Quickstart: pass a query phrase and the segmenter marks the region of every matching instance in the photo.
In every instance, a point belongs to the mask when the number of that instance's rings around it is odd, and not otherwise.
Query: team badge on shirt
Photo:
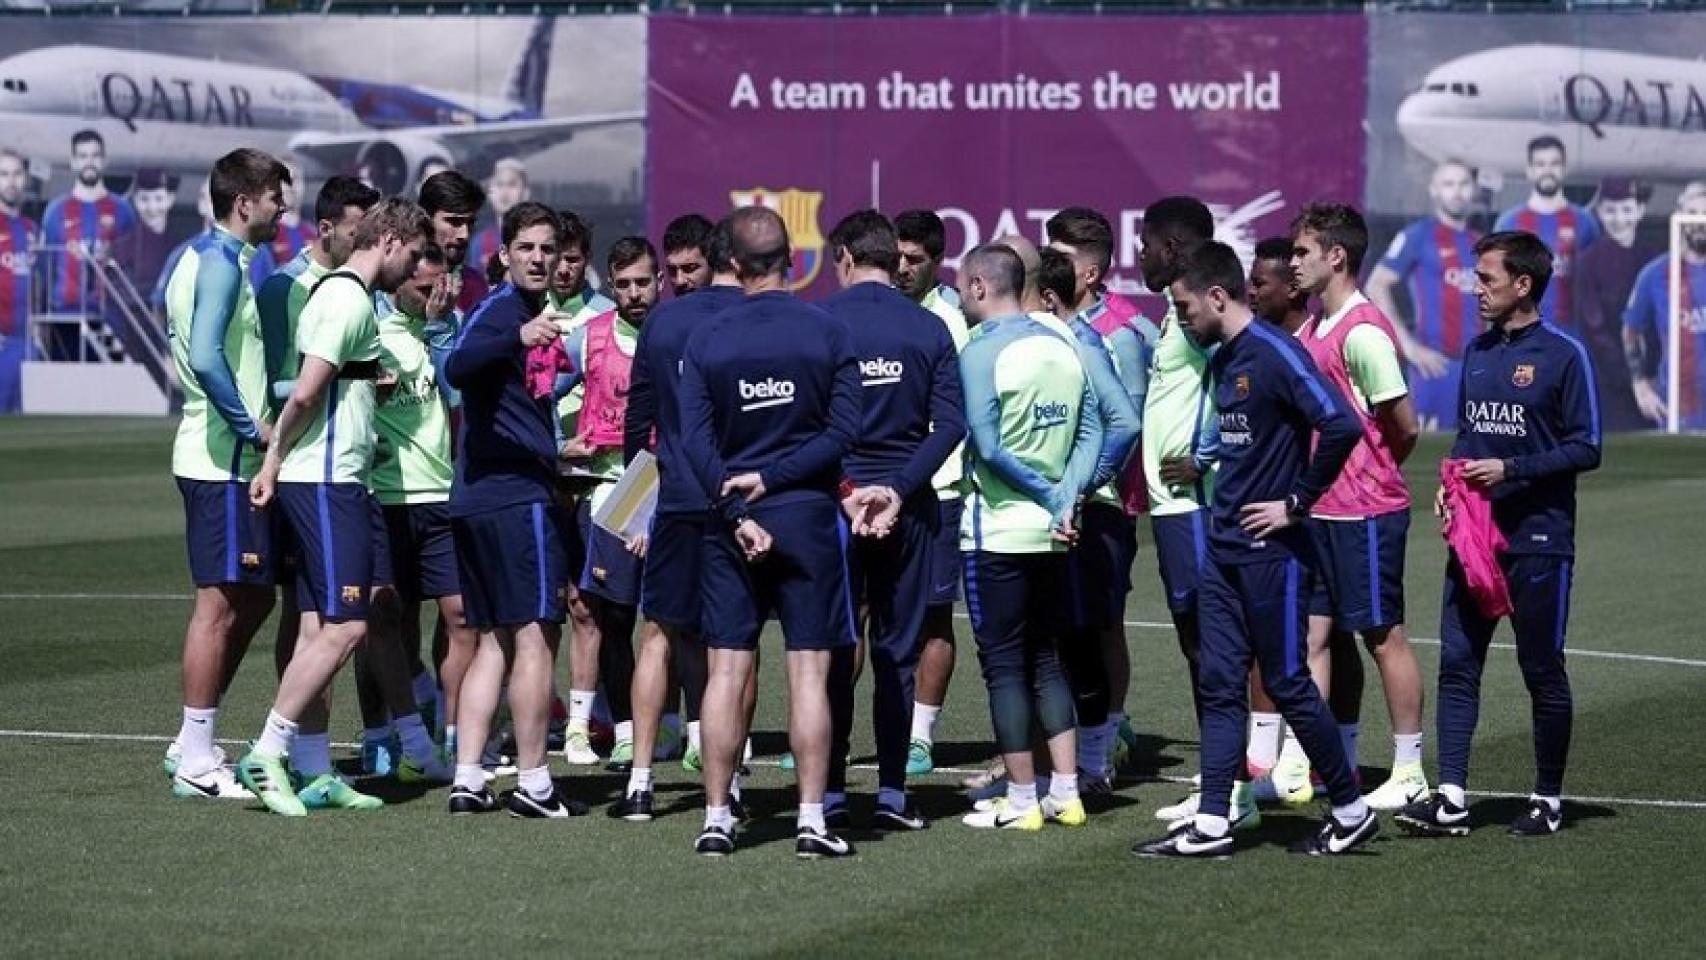
[[[761,206],[776,211],[782,218],[793,249],[791,269],[788,284],[791,291],[807,288],[815,279],[821,269],[824,240],[818,220],[824,193],[791,188],[775,191],[760,187],[729,192],[731,203],[735,209],[746,206]]]
[[[1247,399],[1250,393],[1251,383],[1249,374],[1240,374],[1235,378],[1234,385],[1236,398],[1240,400]]]
[[[1512,384],[1519,388],[1526,388],[1534,382],[1535,368],[1533,364],[1519,364],[1515,367],[1512,377]]]
[[[240,563],[243,568],[249,570],[255,570],[259,568],[262,562],[260,554],[252,552],[245,552],[241,554]]]
[[[343,586],[341,592],[342,601],[347,604],[357,604],[361,602],[363,593],[362,588],[358,586]]]

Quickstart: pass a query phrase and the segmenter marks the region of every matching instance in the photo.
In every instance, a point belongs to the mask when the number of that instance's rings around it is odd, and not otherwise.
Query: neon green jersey
[[[309,248],[305,248],[294,258],[278,269],[262,283],[255,297],[267,351],[267,370],[272,389],[270,397],[275,416],[288,398],[291,384],[296,378],[299,366],[299,355],[296,338],[300,314],[316,284],[330,271],[314,259]]]
[[[969,338],[968,326],[957,303],[945,293],[946,288],[939,286],[930,291],[920,303],[944,322],[954,343],[956,351],[963,350]],[[964,445],[962,442],[944,462],[932,478],[932,485],[941,500],[951,500],[962,496],[964,492],[961,487],[964,463]]]
[[[381,364],[398,382],[379,404],[375,415],[376,446],[370,482],[373,492],[383,505],[447,503],[453,478],[449,419],[426,342],[425,321],[395,310],[388,299],[379,301],[378,328]]]
[[[961,549],[1015,554],[1056,552],[1066,549],[1050,535],[1057,519],[1066,516],[1093,477],[1102,439],[1101,418],[1087,414],[1096,403],[1074,343],[1032,317],[1016,315],[984,322],[959,356],[969,435],[969,487],[960,531]]]
[[[1203,508],[1212,494],[1213,470],[1208,471],[1199,484],[1175,486],[1163,483],[1158,473],[1163,459],[1201,455],[1212,446],[1204,439],[1218,433],[1214,429],[1216,413],[1211,395],[1208,368],[1212,351],[1201,348],[1180,328],[1171,300],[1152,359],[1148,388],[1143,408],[1142,457],[1151,515],[1161,516],[1186,513]]]
[[[185,398],[173,450],[173,475],[187,479],[214,482],[251,480],[261,461],[259,425],[266,414],[268,389],[265,350],[254,298],[246,276],[254,249],[220,226],[195,238],[183,254],[166,283],[166,307],[173,362]]]
[[[376,389],[371,379],[336,379],[331,382],[323,403],[284,458],[279,475],[280,482],[305,483],[367,483],[374,452]],[[317,357],[340,369],[353,362],[378,360],[381,354],[373,301],[364,283],[352,272],[342,270],[330,272],[300,313],[297,346],[304,357]]]

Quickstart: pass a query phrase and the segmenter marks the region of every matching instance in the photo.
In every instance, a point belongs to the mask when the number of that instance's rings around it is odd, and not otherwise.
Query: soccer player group
[[[847,766],[857,680],[869,659],[878,778],[871,829],[924,830],[906,779],[932,770],[933,733],[954,663],[953,603],[964,598],[1001,763],[963,823],[1019,831],[1082,825],[1132,740],[1123,708],[1131,672],[1123,626],[1139,513],[1148,512],[1164,592],[1189,670],[1202,747],[1199,791],[1157,814],[1169,831],[1133,849],[1149,857],[1225,857],[1265,800],[1302,805],[1324,790],[1332,810],[1299,851],[1341,855],[1374,837],[1381,809],[1418,835],[1467,834],[1467,774],[1482,672],[1495,624],[1509,616],[1534,711],[1537,782],[1515,834],[1556,832],[1572,714],[1563,648],[1571,585],[1576,474],[1599,465],[1600,430],[1592,367],[1582,345],[1539,317],[1553,256],[1530,232],[1495,232],[1474,245],[1480,332],[1462,356],[1457,433],[1435,504],[1454,550],[1445,575],[1438,713],[1439,790],[1422,773],[1422,677],[1402,625],[1410,495],[1400,469],[1420,432],[1396,330],[1356,287],[1368,233],[1358,212],[1338,203],[1304,207],[1288,237],[1261,243],[1249,275],[1198,199],[1171,196],[1148,205],[1142,230],[1142,277],[1168,306],[1158,325],[1105,287],[1113,233],[1097,211],[1071,207],[1048,220],[1045,248],[1005,236],[965,254],[953,290],[939,283],[944,227],[930,211],[848,214],[824,245],[842,292],[813,304],[788,291],[791,245],[781,217],[758,206],[670,223],[661,257],[643,236],[617,240],[607,257],[608,298],[586,284],[589,231],[577,217],[528,201],[509,207],[488,269],[465,263],[484,194],[456,170],[433,174],[412,201],[333,176],[318,193],[316,241],[251,296],[247,260],[275,230],[288,169],[267,154],[242,148],[219,160],[209,178],[216,225],[183,257],[167,284],[172,344],[186,399],[174,455],[197,594],[183,652],[183,723],[165,761],[177,796],[255,799],[279,814],[382,806],[332,770],[327,729],[330,682],[353,652],[364,721],[363,769],[407,782],[450,785],[449,812],[553,819],[586,812],[549,775],[561,625],[572,622],[565,760],[598,763],[587,735],[597,689],[617,724],[612,762],[630,775],[613,817],[651,820],[653,760],[672,755],[676,696],[689,716],[686,769],[702,770],[707,808],[695,850],[716,857],[735,850],[761,631],[772,618],[782,627],[801,858],[849,856]],[[214,740],[218,704],[281,586],[277,695],[258,738],[232,771]],[[1355,770],[1362,677],[1359,638],[1377,664],[1395,731],[1392,778],[1364,797]],[[622,536],[596,522],[628,464],[648,449],[658,460],[657,506],[648,531]],[[500,798],[490,788],[508,728],[518,784]],[[422,659],[418,609],[435,600],[442,624],[429,661]]]

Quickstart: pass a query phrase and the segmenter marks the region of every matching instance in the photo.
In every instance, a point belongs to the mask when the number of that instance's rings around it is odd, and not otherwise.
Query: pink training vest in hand
[[[1448,512],[1443,535],[1464,572],[1466,584],[1482,615],[1493,620],[1512,615],[1514,608],[1499,558],[1507,548],[1507,540],[1494,523],[1491,503],[1485,491],[1470,486],[1461,476],[1466,460],[1447,459],[1441,462],[1440,473]]]
[[[529,394],[535,399],[550,399],[554,393],[556,379],[559,373],[572,371],[572,366],[559,339],[529,348],[525,362],[525,378]]]
[[[1350,333],[1359,326],[1372,325],[1383,331],[1395,346],[1399,341],[1389,321],[1372,303],[1363,302],[1352,308],[1325,337],[1316,336],[1321,318],[1311,318],[1300,332],[1300,339],[1322,374],[1336,385],[1359,418],[1364,434],[1333,484],[1312,509],[1317,516],[1372,517],[1407,509],[1411,503],[1406,483],[1373,411],[1361,409],[1352,399],[1356,394],[1345,357],[1345,342]]]
[[[622,351],[615,338],[614,328],[616,316],[614,311],[608,311],[591,319],[586,326],[586,357],[585,392],[578,433],[582,440],[594,447],[622,447],[624,442],[623,427],[631,380],[632,357]]]

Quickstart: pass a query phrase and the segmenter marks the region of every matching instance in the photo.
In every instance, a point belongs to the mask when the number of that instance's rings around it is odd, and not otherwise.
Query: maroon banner
[[[934,208],[947,222],[950,266],[971,246],[1008,231],[1040,239],[1047,216],[1068,205],[1092,205],[1110,217],[1116,234],[1112,285],[1121,291],[1138,291],[1138,237],[1144,203],[1171,193],[1191,193],[1211,203],[1224,238],[1246,255],[1260,237],[1282,232],[1298,205],[1321,197],[1359,203],[1363,195],[1367,25],[1361,16],[1083,17],[996,15],[833,19],[661,16],[649,21],[648,220],[654,237],[673,216],[696,210],[714,218],[743,203],[771,204],[784,213],[796,248],[794,285],[823,291],[834,285],[822,253],[823,239],[840,216],[857,209]]]

